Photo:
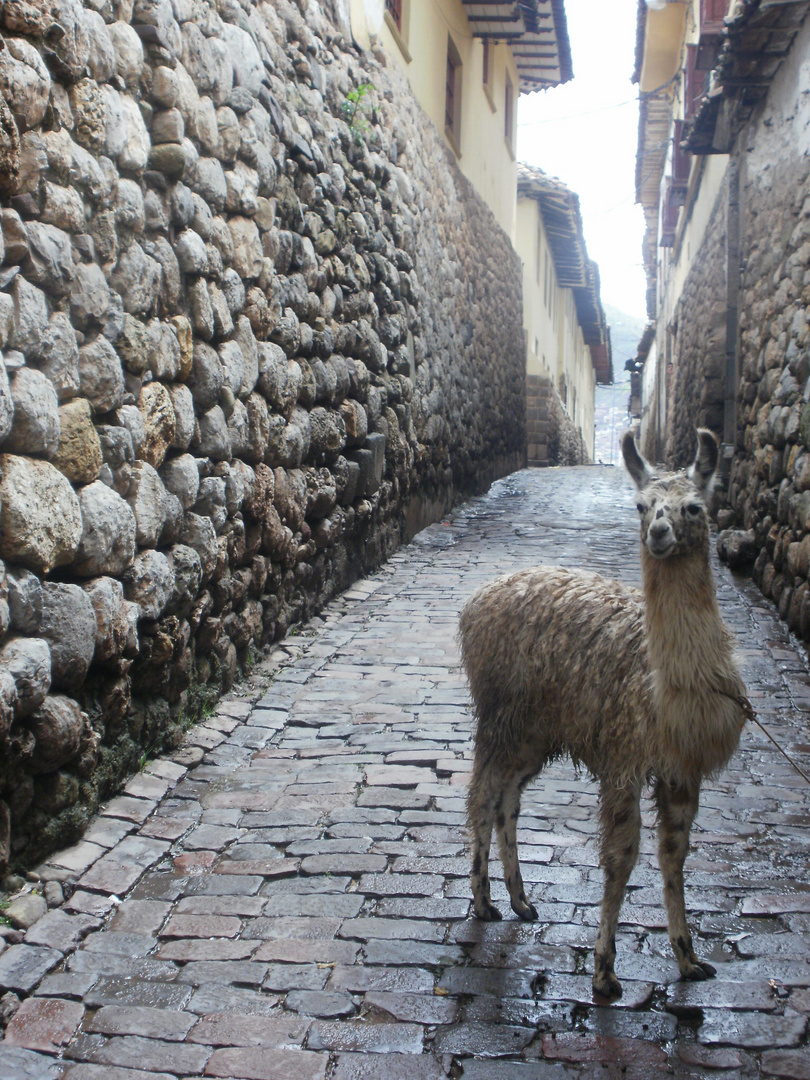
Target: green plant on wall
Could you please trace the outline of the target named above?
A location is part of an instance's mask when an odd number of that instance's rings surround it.
[[[372,131],[368,116],[369,112],[373,106],[370,96],[374,90],[374,85],[369,80],[350,90],[341,106],[341,113],[348,126],[356,143],[371,142],[376,141],[376,132]]]

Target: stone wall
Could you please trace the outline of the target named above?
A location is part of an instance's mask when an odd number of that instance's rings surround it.
[[[741,275],[738,322],[739,385],[736,406],[736,440],[725,502],[717,514],[722,530],[717,549],[732,565],[753,566],[754,578],[792,628],[810,641],[810,388],[810,166],[810,110],[807,60],[810,50],[810,22],[806,22],[774,80],[765,101],[736,140],[733,157],[739,171]],[[695,279],[679,323],[679,336],[686,325],[698,348],[702,336],[710,343],[705,354],[720,357],[725,310],[716,299],[725,285],[722,197],[696,262]],[[672,457],[681,459],[693,426],[692,416],[702,416],[695,402],[690,410],[673,417]],[[723,403],[719,371],[707,370],[709,393],[716,402]],[[693,365],[690,377],[698,383],[699,367]]]
[[[551,379],[545,376],[526,375],[527,454],[529,466],[577,465],[591,463],[582,435],[566,412]]]
[[[509,242],[459,171],[402,79],[379,58],[359,56],[314,3],[154,0],[7,0],[0,12],[0,257],[0,559],[0,857],[27,862],[76,835],[91,812],[147,750],[172,745],[206,699],[231,683],[250,655],[390,554],[410,530],[524,461],[525,398],[520,266]]]
[[[780,162],[779,182],[767,188],[750,175],[745,187],[746,258],[742,286],[740,349],[741,374],[736,455],[731,473],[730,500],[734,524],[749,533],[748,551],[757,555],[753,573],[764,594],[772,598],[791,628],[810,640],[810,587],[807,582],[810,545],[810,334],[807,315],[810,301],[810,173],[806,158]]]
[[[682,468],[694,461],[697,427],[707,427],[721,439],[723,432],[726,351],[727,288],[726,283],[726,236],[727,192],[725,188],[720,193],[702,244],[700,257],[694,260],[681,292],[673,321],[662,333],[671,335],[672,370],[668,385],[669,401],[668,405],[665,459],[670,467]],[[667,355],[663,344],[659,342],[659,356]]]

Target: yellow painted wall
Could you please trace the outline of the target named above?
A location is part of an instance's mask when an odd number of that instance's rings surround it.
[[[581,432],[589,453],[593,458],[594,444],[594,402],[595,374],[589,348],[584,342],[575,307],[573,290],[559,286],[550,249],[537,202],[529,197],[517,201],[517,229],[515,245],[523,264],[524,326],[527,345],[527,374],[549,376],[559,393],[564,378],[567,389],[566,411]]]
[[[357,43],[367,48],[376,35],[391,59],[405,71],[417,99],[438,129],[444,134],[446,58],[449,33],[462,60],[460,146],[456,148],[459,166],[490,208],[504,231],[514,240],[517,172],[514,154],[517,104],[519,81],[511,50],[505,44],[490,47],[490,94],[483,85],[483,43],[472,36],[461,0],[403,0],[403,32],[401,38],[392,32],[390,19],[385,18],[383,0],[352,0],[352,30]],[[505,102],[507,74],[513,86],[513,133],[511,141],[505,135]]]
[[[691,6],[684,3],[669,3],[661,11],[647,8],[644,53],[639,86],[641,92],[648,92],[662,86],[675,75],[681,64],[681,50],[684,43],[687,29],[687,13]]]

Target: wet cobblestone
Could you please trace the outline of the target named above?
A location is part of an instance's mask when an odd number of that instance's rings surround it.
[[[41,874],[67,882],[69,900],[0,952],[0,985],[25,999],[0,1044],[2,1080],[148,1080],[207,1076],[266,1080],[543,1080],[722,1076],[792,1078],[810,1077],[807,1025],[810,1014],[810,787],[757,727],[748,724],[729,770],[706,784],[686,866],[686,903],[701,953],[719,968],[713,983],[681,984],[665,931],[651,803],[645,799],[641,853],[622,912],[616,966],[625,994],[613,1007],[593,1000],[589,975],[601,893],[593,783],[560,762],[527,790],[518,838],[528,891],[540,914],[538,923],[471,921],[464,816],[465,785],[471,764],[470,717],[455,641],[457,612],[476,586],[498,574],[546,561],[586,567],[639,584],[637,537],[631,485],[616,468],[519,472],[424,533],[372,578],[358,584],[260,664],[249,687],[237,688],[171,760],[152,761],[95,820],[84,840],[52,858]],[[810,766],[810,674],[805,653],[751,583],[717,567],[720,608],[738,637],[742,667],[758,717],[806,772]],[[507,893],[495,861],[492,898],[503,905]]]

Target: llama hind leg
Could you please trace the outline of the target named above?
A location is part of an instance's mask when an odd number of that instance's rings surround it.
[[[479,768],[477,760],[470,782],[467,801],[468,825],[471,836],[472,854],[471,886],[476,917],[485,921],[499,921],[502,917],[500,911],[492,904],[489,875],[489,858],[493,826],[503,799],[503,779],[486,766]]]
[[[716,970],[711,964],[700,961],[694,951],[692,939],[686,920],[684,893],[683,867],[689,844],[689,833],[698,807],[699,785],[674,787],[659,780],[654,791],[658,809],[659,862],[664,882],[664,899],[667,912],[670,941],[683,979],[704,980],[715,975]]]
[[[496,824],[500,855],[504,870],[506,886],[509,892],[512,910],[522,919],[534,922],[538,917],[537,909],[526,898],[519,862],[516,837],[517,823],[520,811],[522,789],[531,777],[531,773],[521,778],[515,777],[506,786],[501,807],[496,814]]]
[[[604,870],[604,886],[599,929],[595,946],[593,986],[595,994],[607,997],[621,997],[622,987],[614,972],[615,952],[615,934],[628,880],[638,856],[641,824],[640,805],[640,789],[636,786],[619,789],[603,786],[601,793],[601,863]]]

